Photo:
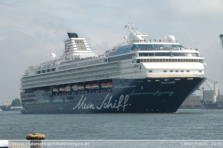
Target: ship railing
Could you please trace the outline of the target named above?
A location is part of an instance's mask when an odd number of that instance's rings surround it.
[[[76,70],[78,69],[72,70],[71,69],[70,74],[80,73],[85,72],[92,71],[96,71],[105,69],[109,69],[117,67],[121,66],[120,65],[120,63],[112,63],[114,64],[106,65],[102,65],[99,67],[95,67],[85,68],[82,70]],[[53,73],[55,74],[52,74],[48,76],[44,75],[40,75],[39,77],[33,78],[26,78],[25,81],[32,80],[37,80],[41,78],[49,78],[55,76],[63,76],[58,73]],[[65,73],[63,73],[63,75],[68,75]]]
[[[80,94],[84,94],[99,93],[108,92],[112,92],[112,89],[100,89],[86,90],[87,89],[84,90],[80,91],[82,90],[74,91],[72,90],[68,92],[57,92],[51,95],[54,96],[62,96],[73,95],[77,94],[76,95]]]
[[[63,81],[65,79],[79,80],[79,78],[82,78],[82,79],[80,79],[84,81],[87,80],[91,80],[93,75],[97,77],[93,77],[93,78],[97,78],[96,79],[101,77],[102,78],[109,78],[109,75],[108,77],[107,74],[120,72],[120,68],[117,69],[117,68],[114,70],[109,70],[105,72],[104,71],[100,72],[92,73],[77,75],[71,75],[67,76],[64,78],[60,78],[60,81]],[[39,85],[34,83],[43,83],[43,81],[46,83],[49,83],[51,81],[58,81],[58,78],[50,78],[52,79],[45,80],[41,81],[37,80],[29,82],[22,82],[21,86],[22,85],[23,86],[27,85],[31,85],[31,86],[33,85],[37,87],[36,85]],[[100,76],[102,75],[106,75],[107,76],[102,77],[104,76]],[[73,78],[75,77],[75,79],[71,79]],[[83,78],[82,77],[85,77]]]
[[[72,79],[72,83],[76,83],[89,81],[93,81],[107,79],[111,78],[109,76],[109,75],[106,74],[106,76],[96,76],[88,78],[83,77],[83,78]],[[22,89],[26,89],[32,87],[30,88],[45,86],[47,86],[58,85],[62,83],[55,83],[55,81],[51,81],[53,82],[49,82],[38,84],[31,84],[27,86],[24,86],[23,84]],[[71,83],[71,80],[63,80],[63,83],[61,84],[67,84]]]
[[[135,48],[129,51],[132,51],[130,52],[135,51],[198,51],[198,49],[186,48]]]
[[[136,43],[178,43],[177,39],[176,41],[160,40],[158,40],[154,39],[156,40],[149,39],[151,40],[134,40],[131,42]]]
[[[85,60],[94,59],[102,59],[106,57],[102,55],[98,55],[100,56],[96,56],[85,58],[74,59],[61,61],[60,64],[61,65],[69,63],[77,62]]]

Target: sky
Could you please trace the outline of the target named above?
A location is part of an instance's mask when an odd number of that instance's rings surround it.
[[[191,48],[197,48],[205,59],[206,64],[205,69],[205,76],[209,79],[218,81],[218,87],[222,90],[221,70],[222,48],[219,35],[223,33],[223,1],[219,0],[212,1],[208,0],[136,0],[133,1],[129,0],[113,0],[109,1],[105,0],[98,1],[76,0],[40,0],[36,1],[20,0],[0,0],[0,48],[1,52],[0,57],[1,62],[0,67],[1,72],[0,75],[0,91],[1,95],[0,100],[0,104],[11,101],[16,98],[20,98],[20,80],[26,69],[32,65],[37,65],[46,61],[50,60],[50,53],[55,53],[57,58],[61,55],[64,49],[64,45],[63,41],[68,38],[66,33],[70,31],[78,33],[79,37],[85,37],[91,49],[95,54],[102,54],[106,50],[110,49],[119,43],[124,42],[124,36],[129,34],[124,26],[129,22],[134,22],[137,28],[140,28],[140,32],[148,34],[147,39],[163,39],[163,36],[174,35],[177,41],[181,43],[184,47]],[[203,86],[207,89],[207,86]]]

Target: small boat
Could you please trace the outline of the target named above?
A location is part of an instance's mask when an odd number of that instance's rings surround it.
[[[59,91],[64,92],[65,91],[65,87],[61,87],[60,86]]]
[[[84,90],[84,85],[79,85],[78,88],[78,90]]]
[[[99,89],[99,84],[93,84],[92,87],[94,89]]]
[[[112,82],[108,82],[110,83],[107,83],[107,87],[110,88],[112,88]]]
[[[93,85],[92,84],[88,84],[84,87],[87,89],[93,89]]]
[[[102,83],[101,86],[103,88],[107,88],[107,83]]]
[[[112,82],[107,82],[109,83],[102,83],[101,86],[103,88],[112,88]]]
[[[53,88],[53,92],[58,92],[58,88]]]
[[[77,91],[78,89],[78,85],[73,85],[72,87],[73,91]]]

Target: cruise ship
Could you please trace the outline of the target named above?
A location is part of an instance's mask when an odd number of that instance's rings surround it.
[[[92,52],[84,38],[80,38],[77,33],[68,32],[68,39],[64,40],[64,48],[63,53],[57,60],[54,53],[51,53],[51,60],[41,63],[41,64],[28,67],[21,79],[21,100],[23,108],[22,113],[38,114],[75,113],[169,113],[176,112],[184,100],[200,86],[205,81],[204,72],[204,59],[200,54],[198,49],[186,48],[175,40],[174,36],[170,35],[159,40],[150,39],[146,40],[147,35],[139,32],[134,23],[128,23],[124,28],[128,28],[129,35],[124,37],[124,42],[117,45],[100,55],[96,55]]]

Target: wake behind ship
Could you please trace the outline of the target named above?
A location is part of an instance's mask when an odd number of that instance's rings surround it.
[[[61,57],[55,60],[55,54],[51,54],[52,60],[35,66],[30,66],[21,79],[21,101],[24,108],[21,113],[163,113],[176,112],[184,100],[200,86],[204,80],[204,68],[203,64],[204,58],[200,55],[198,50],[186,48],[176,41],[173,35],[166,37],[162,40],[145,40],[146,35],[139,32],[139,31],[132,22],[124,27],[127,27],[130,33],[128,37],[125,35],[125,42],[98,56],[92,53],[85,39],[80,37],[75,33],[68,33],[69,39],[65,40],[65,49]]]

